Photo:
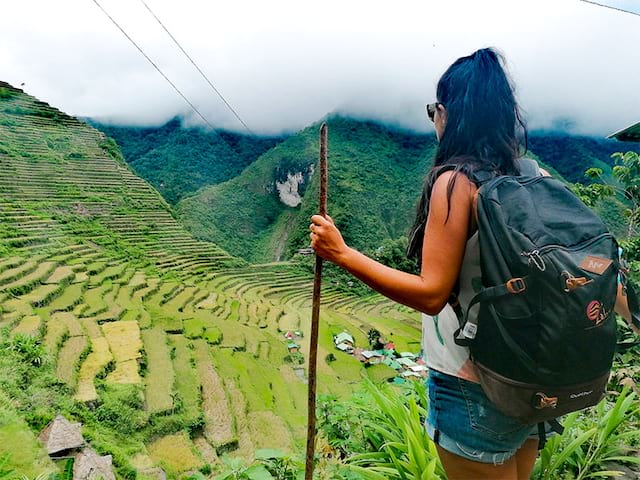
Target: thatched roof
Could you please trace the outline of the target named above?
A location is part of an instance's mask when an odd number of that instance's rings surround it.
[[[85,448],[76,456],[73,469],[73,480],[116,480],[113,472],[111,455],[103,456],[98,455],[95,451],[89,448]]]
[[[45,447],[49,455],[54,455],[68,450],[82,447],[85,442],[80,430],[81,424],[69,422],[66,418],[61,415],[57,415],[55,419],[42,431],[38,437]]]

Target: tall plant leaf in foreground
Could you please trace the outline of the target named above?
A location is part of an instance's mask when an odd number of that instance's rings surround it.
[[[359,414],[364,420],[363,428],[367,442],[371,447],[370,452],[353,455],[347,460],[353,470],[358,472],[366,479],[377,480],[382,478],[404,480],[442,479],[446,478],[434,445],[427,435],[423,424],[426,412],[426,397],[423,384],[414,384],[405,395],[387,385],[376,386],[367,380],[365,384],[366,391],[373,403],[368,407],[361,405]]]

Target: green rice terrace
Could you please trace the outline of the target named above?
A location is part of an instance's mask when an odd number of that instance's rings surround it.
[[[11,468],[29,477],[66,468],[64,461],[53,462],[36,436],[60,413],[71,422],[81,422],[84,439],[99,455],[111,455],[118,477],[161,478],[160,468],[172,479],[187,471],[220,469],[222,453],[251,459],[257,449],[273,448],[292,453],[303,452],[306,429],[306,360],[311,312],[311,275],[289,264],[248,265],[211,243],[196,240],[175,220],[171,208],[149,184],[134,174],[123,160],[116,144],[97,130],[0,81],[0,319],[2,350],[0,359],[0,451]],[[367,333],[373,325],[401,351],[418,351],[419,326],[417,313],[395,306],[379,296],[349,296],[330,284],[324,286],[318,369],[319,392],[347,397],[366,375],[379,380],[396,375],[386,364],[364,370],[357,358],[335,351],[333,336],[347,330],[359,345],[368,345]],[[285,332],[301,330],[300,354],[290,353]],[[333,362],[324,360],[335,352]]]

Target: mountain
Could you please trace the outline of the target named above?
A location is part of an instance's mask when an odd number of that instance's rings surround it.
[[[309,355],[312,276],[302,267],[288,263],[250,266],[213,243],[195,240],[176,220],[169,204],[124,161],[117,145],[100,131],[0,81],[0,460],[2,472],[32,478],[70,468],[67,460],[54,462],[37,437],[59,414],[65,417],[107,464],[110,455],[118,478],[181,478],[188,471],[218,472],[225,467],[219,456],[227,453],[252,460],[257,449],[275,448],[291,455],[303,452],[306,429],[306,359]],[[396,371],[382,364],[366,371],[355,357],[336,351],[332,337],[347,330],[358,346],[369,347],[367,332],[375,327],[402,351],[419,351],[420,315],[373,294],[355,296],[326,281],[322,287],[323,311],[318,354],[318,392],[345,398],[357,389],[363,376],[382,380],[396,375]],[[297,346],[291,346],[286,332],[293,332]]]
[[[313,174],[318,155],[318,125],[293,135],[263,155],[238,176],[224,183],[203,188],[194,195],[179,202],[176,208],[180,221],[198,238],[216,242],[235,255],[253,262],[287,259],[299,249],[307,245],[309,217],[317,210],[317,176]],[[329,213],[340,227],[348,244],[374,254],[384,242],[406,236],[413,220],[417,199],[436,147],[436,137],[396,129],[380,124],[335,116],[328,119],[329,133]],[[534,132],[529,138],[528,156],[535,158],[555,176],[573,182],[584,181],[583,172],[592,166],[599,166],[609,173],[612,164],[611,153],[621,149],[639,149],[637,145],[558,133]],[[624,223],[619,206],[606,201],[602,208],[615,232],[622,232]]]
[[[181,221],[199,238],[219,242],[236,255],[252,261],[286,258],[307,243],[309,218],[317,206],[317,175],[313,175],[318,156],[318,127],[312,126],[289,138],[263,155],[239,176],[225,183],[204,188],[195,195],[180,202],[176,210]],[[418,135],[391,129],[376,123],[333,117],[328,120],[329,136],[329,213],[343,228],[345,239],[358,249],[377,246],[385,239],[403,236],[413,215],[415,199],[436,144],[433,135]]]
[[[91,124],[116,141],[122,150],[123,156],[137,174],[149,181],[163,196],[170,204],[174,204],[184,197],[193,193],[203,186],[217,184],[233,178],[263,153],[282,141],[284,137],[259,137],[239,134],[220,130],[212,131],[199,128],[183,128],[179,119],[175,118],[163,126],[146,128],[109,126],[92,120]]]
[[[587,183],[584,173],[588,168],[595,167],[602,168],[605,172],[609,172],[613,163],[611,156],[614,152],[627,151],[640,152],[640,144],[603,138],[571,135],[560,132],[546,132],[541,131],[532,133],[529,137],[528,148],[544,163],[551,166],[568,181],[574,183]]]

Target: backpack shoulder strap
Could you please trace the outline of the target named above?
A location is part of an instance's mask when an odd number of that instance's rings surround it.
[[[538,164],[535,160],[528,158],[519,158],[519,167],[521,176],[534,177],[541,176],[540,168]]]

